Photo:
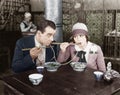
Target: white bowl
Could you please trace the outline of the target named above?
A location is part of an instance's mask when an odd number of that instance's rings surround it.
[[[43,75],[42,74],[34,73],[35,74],[31,74],[28,76],[30,81],[31,81],[33,85],[37,85],[42,81],[43,77]]]
[[[47,70],[48,71],[53,72],[57,71],[57,69],[62,65],[60,63],[56,62],[46,62],[44,65],[45,68],[46,66]]]
[[[95,71],[93,72],[97,81],[100,81],[102,78],[104,73],[100,71]]]
[[[79,62],[71,62],[70,64],[73,69],[73,70],[78,71],[84,71],[86,67],[87,63]]]

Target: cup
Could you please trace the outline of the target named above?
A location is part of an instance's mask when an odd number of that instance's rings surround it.
[[[31,74],[28,76],[30,81],[31,81],[33,85],[39,85],[39,84],[42,80],[43,79],[43,75],[42,74],[34,73],[35,74]]]
[[[101,81],[103,77],[103,72],[99,71],[95,71],[93,72],[95,77],[96,81]]]
[[[44,69],[44,66],[37,66],[36,68],[39,73],[42,73]]]

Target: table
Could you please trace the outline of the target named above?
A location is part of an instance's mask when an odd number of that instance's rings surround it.
[[[115,78],[112,83],[107,83],[103,80],[99,82],[95,81],[95,79],[93,73],[94,70],[88,68],[83,72],[78,72],[73,70],[70,66],[71,65],[60,66],[57,72],[49,72],[45,69],[42,73],[44,76],[42,82],[37,86],[31,85],[33,84],[29,81],[28,76],[30,74],[38,72],[36,71],[38,70],[34,70],[8,76],[3,78],[4,84],[4,91],[5,95],[112,95],[112,94],[120,89],[120,79]]]

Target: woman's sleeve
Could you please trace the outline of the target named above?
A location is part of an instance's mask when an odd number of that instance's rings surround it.
[[[57,61],[61,63],[64,62],[68,61],[67,60],[70,56],[70,47],[69,46],[67,47],[65,52],[62,52],[60,49],[58,56]]]
[[[98,69],[105,72],[106,71],[106,67],[104,58],[102,50],[98,45],[98,54],[97,61]]]

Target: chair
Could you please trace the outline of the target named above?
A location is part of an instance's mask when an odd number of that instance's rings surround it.
[[[36,32],[22,32],[23,38],[24,36],[35,35]]]
[[[6,70],[10,68],[10,52],[9,48],[5,47],[1,47],[0,50],[0,72],[4,72]]]

